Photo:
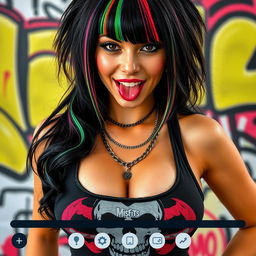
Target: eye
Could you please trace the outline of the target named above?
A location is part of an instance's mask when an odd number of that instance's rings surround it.
[[[105,42],[101,44],[100,43],[100,47],[101,47],[106,50],[110,52],[114,52],[118,51],[118,45],[114,43],[110,42]]]
[[[142,49],[146,49],[145,52],[149,52],[150,53],[155,52],[160,48],[158,44],[149,44],[145,45]]]

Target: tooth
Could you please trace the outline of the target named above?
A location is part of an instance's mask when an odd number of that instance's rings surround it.
[[[119,248],[119,249],[122,253],[124,250],[124,246],[121,244]]]
[[[139,249],[137,245],[135,248],[135,252],[139,252]]]
[[[121,84],[128,87],[132,87],[136,85],[139,85],[141,83],[139,82],[135,83],[133,82],[129,83],[121,82],[119,83]]]
[[[143,250],[142,245],[139,245],[139,250],[142,251]]]

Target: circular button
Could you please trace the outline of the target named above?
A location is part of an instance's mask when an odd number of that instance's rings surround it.
[[[125,248],[130,249],[132,249],[136,247],[138,243],[138,240],[137,236],[133,233],[129,232],[127,233],[122,236],[122,244]]]
[[[14,234],[12,238],[12,243],[15,248],[21,248],[25,247],[25,246],[27,243],[27,238],[24,234],[20,233],[16,233],[18,234]]]
[[[189,247],[191,243],[191,238],[189,234],[185,233],[180,233],[176,236],[175,241],[175,242],[177,246],[178,247],[182,249],[185,249]]]
[[[84,244],[84,238],[82,234],[78,233],[73,233],[69,236],[68,240],[69,246],[74,249],[80,249]]]
[[[100,233],[99,233],[95,236],[94,241],[95,244],[98,248],[103,249],[107,248],[110,244],[111,241],[109,235],[106,233],[102,233],[104,232]]]
[[[160,233],[154,233],[150,236],[149,241],[149,242],[152,248],[157,249],[159,249],[163,247],[165,243],[165,237]]]

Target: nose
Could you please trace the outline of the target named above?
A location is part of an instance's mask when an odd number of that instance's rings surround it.
[[[121,71],[127,74],[131,74],[139,72],[141,67],[137,56],[136,55],[133,51],[129,51],[125,53],[123,53],[123,54],[121,62]]]

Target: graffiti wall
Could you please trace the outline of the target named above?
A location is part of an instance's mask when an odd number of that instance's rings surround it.
[[[217,120],[232,139],[239,150],[252,178],[256,180],[256,0],[243,0],[239,1],[235,0],[224,1],[214,0],[199,0],[195,2],[205,18],[207,29],[207,34],[205,40],[205,54],[207,62],[207,93],[203,103],[203,108],[206,114]],[[234,229],[216,229],[206,230],[200,229],[193,240],[193,244],[191,250],[191,255],[221,255],[221,252],[236,230]],[[204,190],[206,211],[205,212],[205,219],[231,219],[231,217],[206,184]]]
[[[56,78],[55,55],[52,49],[52,41],[58,26],[58,21],[61,14],[67,5],[69,1],[53,0],[49,1],[41,0],[35,1],[31,0],[4,1],[0,0],[0,50],[1,54],[0,63],[0,167],[0,255],[9,256],[13,256],[24,255],[24,250],[19,251],[11,246],[11,237],[14,232],[21,232],[26,234],[28,230],[12,230],[9,225],[11,219],[27,219],[31,218],[32,201],[33,197],[32,177],[31,173],[26,173],[25,168],[25,161],[28,147],[34,128],[38,122],[47,116],[55,106],[64,90],[67,85],[57,86]],[[62,255],[68,255],[64,253],[65,246],[61,246]],[[63,243],[63,238],[60,238],[60,243]]]
[[[65,79],[58,85],[56,78],[55,54],[52,48],[52,43],[58,24],[60,15],[71,0],[0,0],[0,165],[0,256],[18,256],[25,255],[23,250],[15,249],[11,244],[11,236],[17,232],[28,233],[25,229],[13,230],[9,224],[12,219],[22,220],[31,218],[33,191],[31,173],[25,173],[25,162],[27,150],[35,126],[51,112],[66,88]],[[256,180],[256,33],[256,0],[231,0],[227,1],[211,0],[194,1],[203,15],[209,32],[205,36],[205,54],[207,61],[207,93],[202,105],[206,114],[219,121],[238,148],[248,168],[250,175]],[[196,256],[219,256],[236,230],[230,229],[216,229],[199,229],[193,239],[189,255]],[[205,205],[205,219],[231,219],[230,215],[208,187],[204,183]],[[69,255],[67,245],[67,240],[62,233],[59,240],[61,256]]]

